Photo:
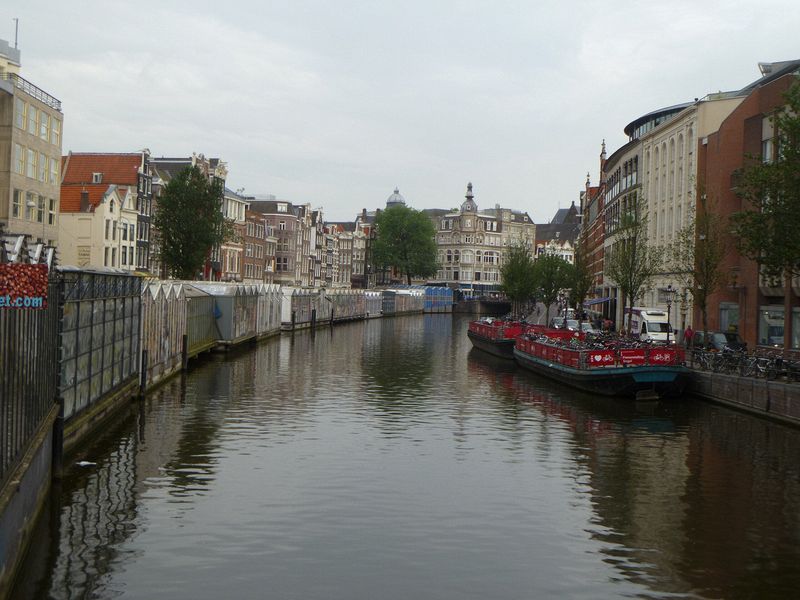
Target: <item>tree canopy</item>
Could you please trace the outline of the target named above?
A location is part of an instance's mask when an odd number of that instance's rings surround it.
[[[583,310],[583,305],[591,289],[594,282],[594,278],[589,265],[589,258],[583,243],[579,243],[575,250],[575,260],[571,272],[570,291],[570,296],[575,305],[576,311],[579,321],[582,320]]]
[[[223,217],[222,208],[224,188],[222,182],[216,179],[210,180],[198,167],[187,167],[167,183],[159,198],[153,224],[158,231],[158,255],[170,275],[183,279],[194,279],[201,270],[212,249],[233,237],[233,225]]]
[[[536,259],[534,266],[534,281],[540,299],[545,305],[545,313],[546,322],[549,322],[550,305],[557,301],[562,290],[569,288],[571,284],[573,273],[573,266],[563,258],[553,255],[545,254]]]
[[[615,239],[610,254],[605,255],[604,274],[616,283],[622,297],[622,311],[624,316],[626,307],[633,307],[638,299],[649,289],[652,279],[661,269],[664,253],[662,248],[650,244],[648,237],[647,217],[638,215],[636,210],[621,214],[619,225],[615,233]]]
[[[736,192],[745,201],[743,210],[732,216],[733,229],[738,238],[739,249],[742,254],[758,263],[763,274],[775,278],[785,278],[785,307],[784,348],[791,347],[791,278],[800,274],[800,175],[800,81],[796,81],[784,95],[785,105],[771,117],[775,136],[766,143],[762,156],[751,158],[739,175]]]
[[[709,204],[705,194],[700,194],[697,215],[683,228],[677,232],[676,238],[669,250],[669,261],[671,269],[691,291],[694,302],[701,312],[704,335],[708,333],[708,299],[726,282],[726,274],[722,269],[722,264],[725,254],[725,242],[726,220],[714,210],[715,206]]]
[[[740,251],[746,256],[758,262],[768,275],[779,277],[787,273],[794,275],[800,274],[800,169],[800,82],[796,82],[785,94],[786,106],[772,117],[775,134],[773,142],[774,151],[765,156],[753,157],[740,174],[736,192],[749,205],[732,217],[734,232],[738,235]]]
[[[376,221],[377,236],[372,247],[372,259],[376,268],[382,269],[392,267],[407,277],[407,281],[410,285],[412,277],[429,277],[435,275],[438,269],[435,236],[436,231],[432,222],[423,212],[415,210],[404,205],[395,205],[381,212]]]
[[[504,262],[501,268],[502,290],[512,302],[512,312],[516,315],[521,315],[524,305],[528,304],[534,297],[536,290],[536,282],[534,276],[534,263],[529,248],[522,244],[513,244],[505,251]]]

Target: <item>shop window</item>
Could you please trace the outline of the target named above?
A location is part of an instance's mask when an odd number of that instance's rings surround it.
[[[758,345],[770,346],[778,348],[783,347],[784,335],[784,311],[783,306],[777,305],[766,305],[759,308],[759,318]]]

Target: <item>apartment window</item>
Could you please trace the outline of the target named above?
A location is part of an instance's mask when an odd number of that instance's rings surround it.
[[[111,253],[111,266],[117,266],[117,250],[116,248],[112,248]]]
[[[52,185],[59,185],[59,159],[55,158],[50,158],[50,174],[49,183]]]
[[[128,231],[127,226],[123,223],[121,223],[121,229],[122,233],[121,234],[121,238],[124,242],[128,240]]]
[[[134,224],[129,224],[129,238],[132,242],[134,240],[135,234]]]
[[[24,175],[25,171],[25,151],[21,145],[14,143],[14,172],[20,175]]]
[[[24,130],[26,126],[27,112],[27,104],[23,100],[19,98],[15,98],[15,124],[17,128]]]
[[[104,251],[104,266],[109,266],[109,248],[105,246]]]
[[[36,194],[30,192],[26,192],[25,213],[25,220],[33,220],[33,212],[36,206],[37,198]]]
[[[23,192],[17,189],[14,189],[13,194],[12,213],[12,217],[18,218],[21,216],[22,212]]]
[[[46,141],[49,139],[50,123],[50,115],[43,110],[40,111],[39,130],[39,137]]]
[[[286,230],[286,222],[284,221],[280,221],[279,224],[279,230]]]
[[[43,182],[47,182],[48,168],[48,159],[45,154],[39,152],[39,171],[38,176],[39,181]]]
[[[112,241],[116,241],[117,237],[117,227],[118,223],[116,221],[112,221],[111,231],[112,235]]]
[[[287,211],[287,204],[281,203],[280,202],[277,206],[277,212],[282,213],[286,213]]]
[[[51,144],[60,146],[60,140],[61,122],[55,118],[51,118],[50,141]]]
[[[106,218],[105,223],[104,239],[107,240],[109,239],[109,236],[110,220]]]
[[[46,200],[44,196],[39,196],[37,204],[37,222],[44,223],[45,204]]]
[[[55,199],[51,198],[48,201],[48,225],[55,225],[56,221],[56,203]]]
[[[37,135],[37,124],[38,110],[33,106],[28,106],[28,132],[32,135]]]
[[[92,174],[92,183],[97,184],[102,183],[103,175],[101,172],[96,172]]]
[[[31,149],[27,149],[27,165],[26,176],[32,179],[36,179],[36,168],[37,152]]]
[[[127,247],[123,246],[121,249],[121,261],[122,265],[127,265]]]

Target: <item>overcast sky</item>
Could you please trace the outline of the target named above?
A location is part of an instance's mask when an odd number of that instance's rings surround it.
[[[479,209],[500,205],[529,212],[536,222],[547,222],[557,209],[577,200],[588,170],[596,184],[601,139],[606,138],[610,153],[625,142],[624,125],[649,111],[724,90],[738,89],[759,77],[757,62],[800,58],[800,0],[627,2],[373,1],[216,1],[56,2],[5,0],[0,9],[0,37],[14,44],[14,17],[18,17],[23,76],[62,101],[64,114],[64,151],[126,152],[148,147],[155,156],[188,156],[194,151],[228,162],[228,187],[323,207],[328,220],[352,220],[360,209],[382,207],[396,185],[413,208],[452,208],[462,203],[467,182],[472,180]]]

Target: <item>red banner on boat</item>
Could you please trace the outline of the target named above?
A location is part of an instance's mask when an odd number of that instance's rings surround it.
[[[619,351],[621,362],[625,365],[645,365],[645,355],[646,351],[643,349],[622,349]]]
[[[615,364],[615,355],[613,351],[609,350],[599,350],[597,351],[590,351],[587,356],[587,367],[591,368],[594,367],[611,366]]]

